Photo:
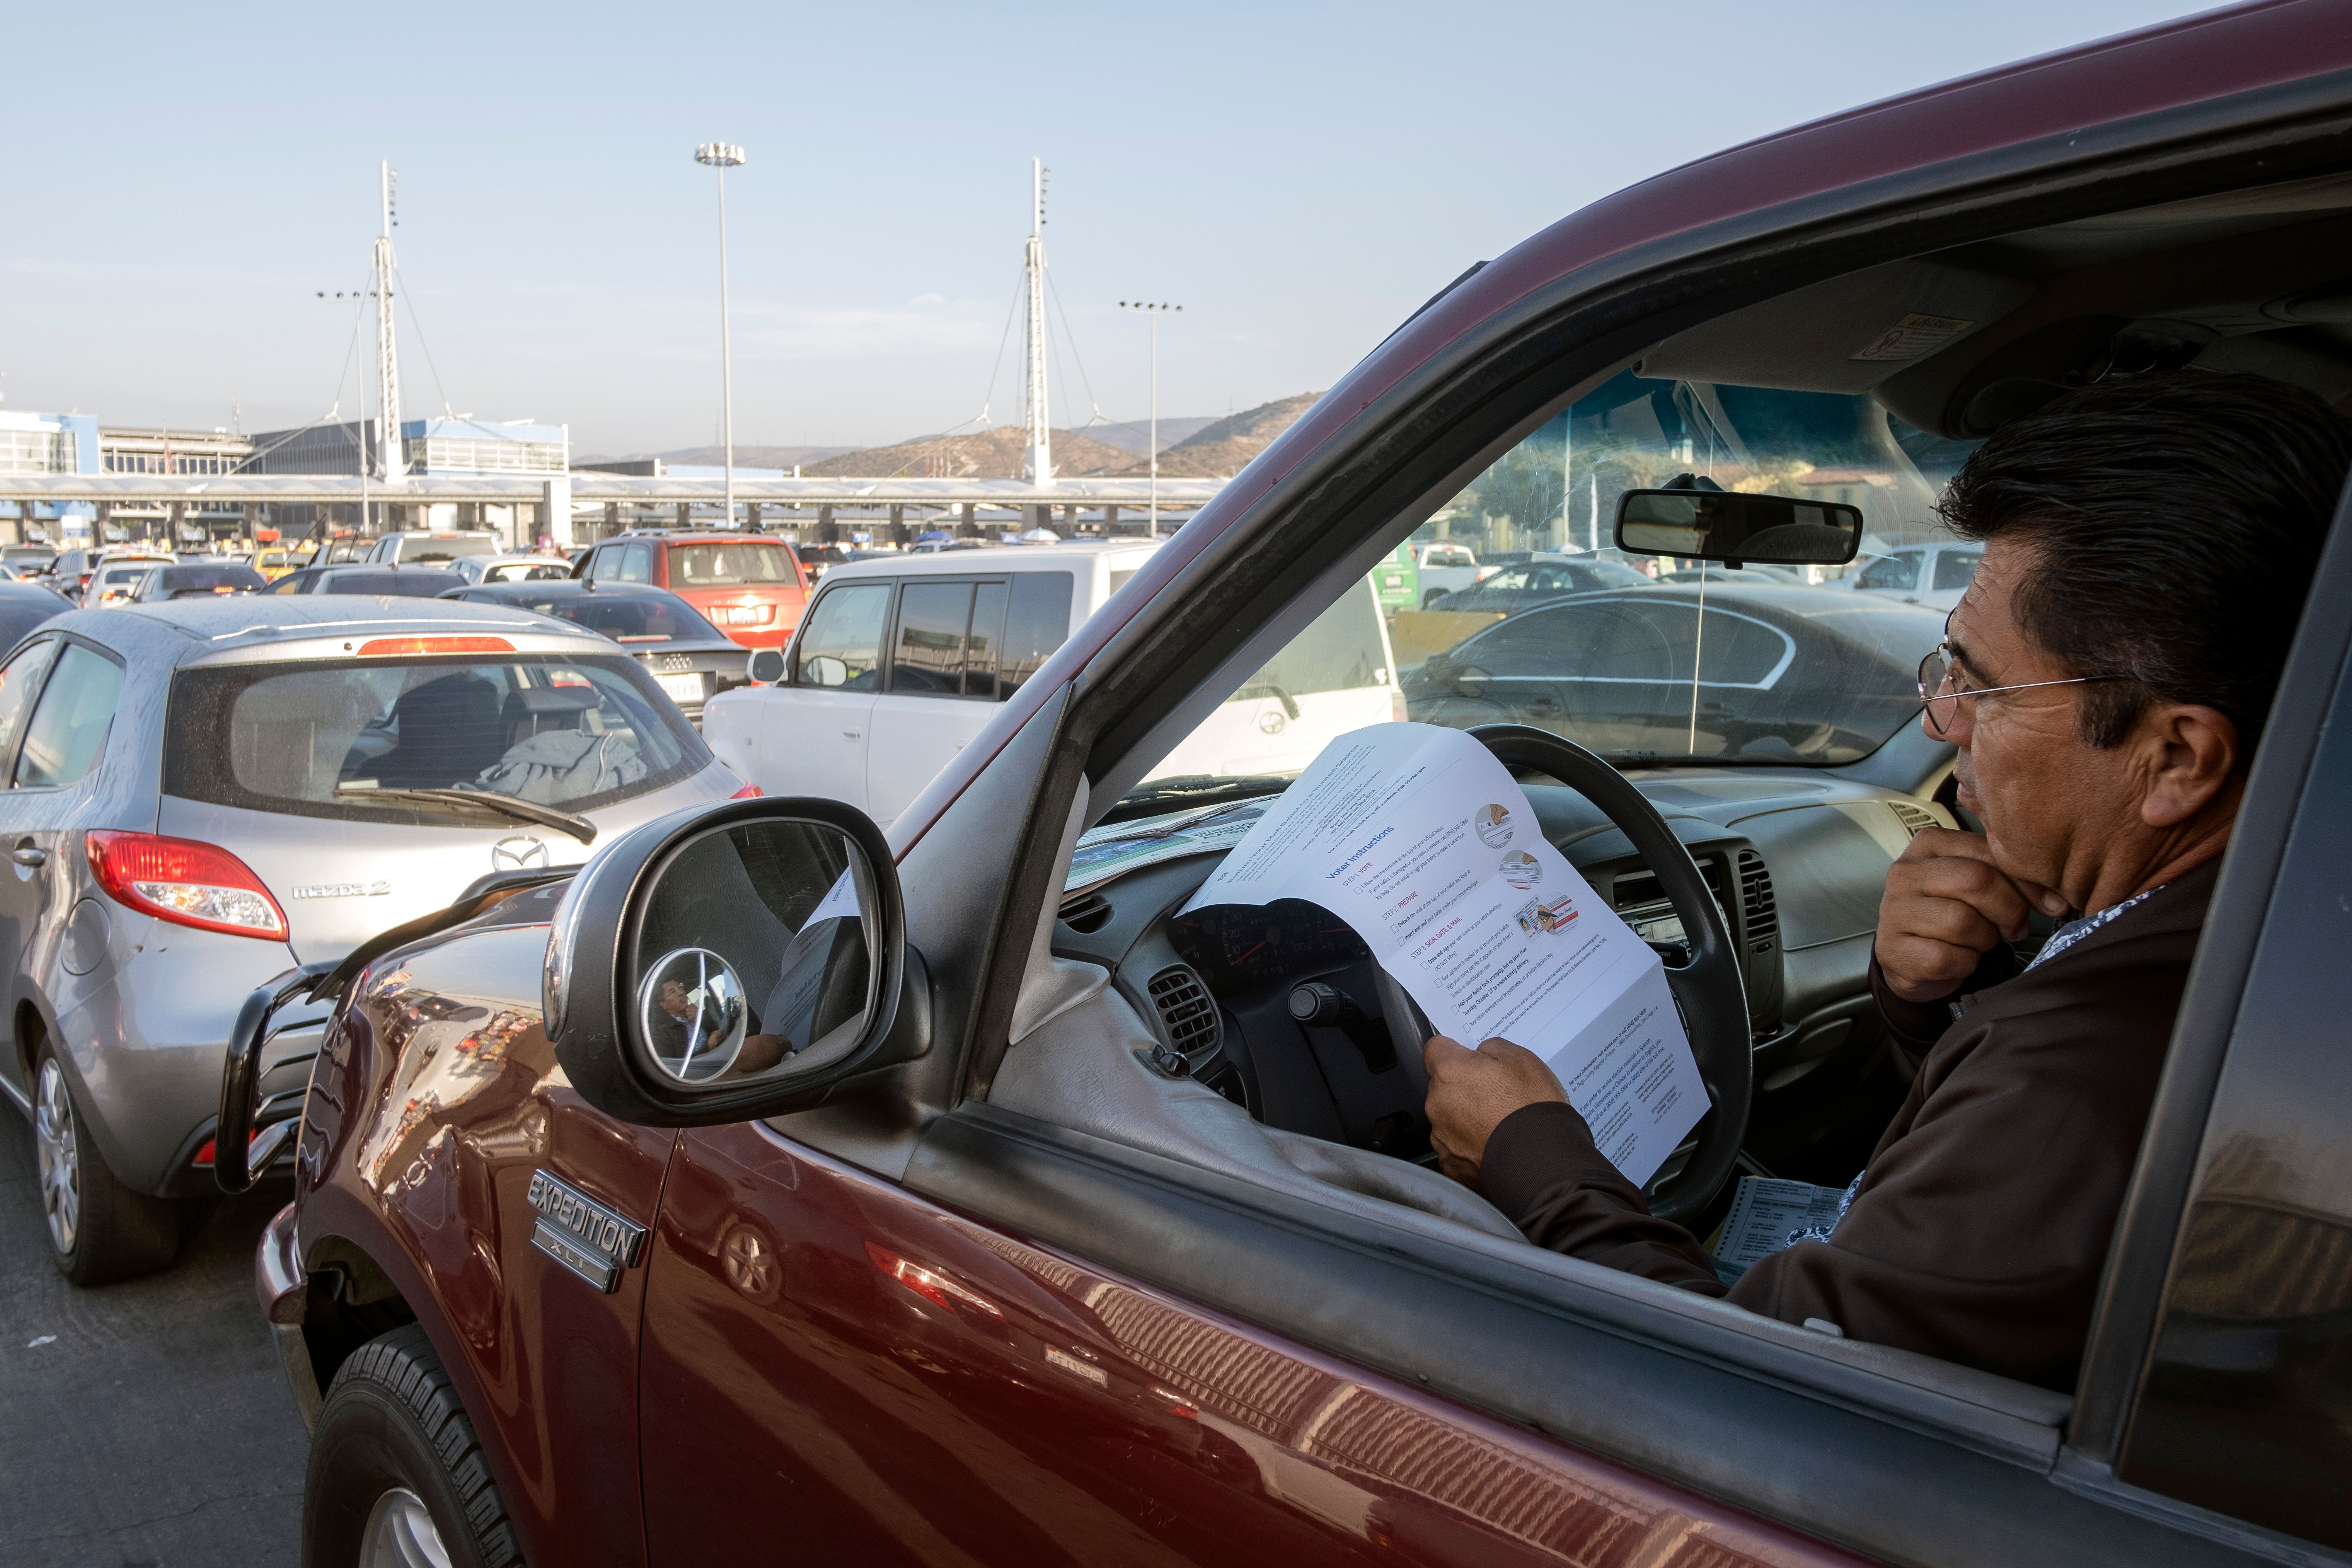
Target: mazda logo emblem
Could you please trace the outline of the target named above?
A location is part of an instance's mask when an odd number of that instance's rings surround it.
[[[549,863],[548,846],[538,837],[527,835],[517,835],[501,839],[492,846],[490,855],[493,871],[504,871],[545,868]]]

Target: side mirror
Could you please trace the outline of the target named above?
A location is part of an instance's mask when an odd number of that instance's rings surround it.
[[[1624,491],[1619,501],[1615,535],[1618,549],[1634,553],[1681,557],[1738,565],[1747,563],[1791,565],[1838,564],[1853,559],[1864,531],[1863,512],[1852,505],[1713,489],[1664,489]]]
[[[849,679],[848,665],[836,656],[819,655],[803,660],[803,670],[808,683],[817,686],[835,688],[845,686]]]
[[[676,814],[630,831],[594,856],[573,881],[551,924],[543,984],[546,1028],[572,1087],[599,1110],[635,1124],[677,1126],[731,1122],[805,1109],[827,1100],[845,1080],[924,1054],[929,1044],[927,980],[906,943],[898,883],[885,839],[866,815],[834,800],[748,799]]]
[[[785,672],[785,661],[783,652],[776,648],[762,648],[753,651],[749,661],[748,675],[752,681],[763,684],[776,684],[783,679]]]

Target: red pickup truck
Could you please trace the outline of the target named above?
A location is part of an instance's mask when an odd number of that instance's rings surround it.
[[[299,1116],[258,1129],[247,1163],[293,1163],[295,1196],[261,1244],[257,1281],[312,1435],[305,1561],[684,1564],[742,1559],[945,1563],[2111,1564],[2347,1562],[2352,1533],[2352,1076],[2343,1066],[2352,743],[2352,552],[2340,514],[2252,773],[2074,1383],[2045,1387],[1753,1313],[1536,1247],[1430,1157],[1414,1005],[1343,927],[1307,907],[1181,915],[1216,846],[1096,877],[1081,839],[1283,788],[1248,770],[1137,784],[1220,700],[1312,658],[1315,616],[1516,444],[1538,477],[1571,468],[1559,537],[1589,540],[1588,502],[1667,472],[1706,438],[1784,487],[1832,472],[1878,535],[1916,522],[1970,444],[2069,385],[2137,364],[2204,364],[2352,395],[2352,5],[2284,0],[2207,14],[1874,104],[1681,167],[1575,213],[1460,279],[1414,315],[1218,496],[1009,703],[883,837],[856,810],[821,800],[740,800],[627,833],[575,874],[523,872],[248,1002],[224,1080],[221,1178],[233,1184],[278,1019],[332,1006]],[[1522,730],[1512,742],[1543,831],[1635,928],[1686,955],[1671,973],[1712,1108],[1650,1196],[1703,1236],[1743,1170],[1840,1184],[1859,1167],[1902,1086],[1865,984],[1878,888],[1909,833],[1953,820],[1952,750],[1919,729],[1911,664],[1940,633],[1930,613],[1801,584],[1721,589],[1725,657],[1758,665],[1656,720],[1690,750],[1628,741],[1611,768]],[[1880,616],[1820,679],[1773,653],[1831,614]],[[1462,652],[1428,721],[1482,723],[1510,669],[1498,650],[1474,680]],[[1639,617],[1700,590],[1658,586],[1615,595],[1608,613]],[[917,651],[945,668],[962,655],[952,626]],[[1339,1026],[1296,1007],[1311,982]]]

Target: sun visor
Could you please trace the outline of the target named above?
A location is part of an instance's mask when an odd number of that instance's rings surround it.
[[[1641,376],[1852,395],[1868,392],[1889,376],[1921,363],[2019,308],[2032,293],[2035,285],[2022,279],[1928,261],[1906,259],[1811,285],[1701,324],[1665,341],[1643,357],[1636,369]]]

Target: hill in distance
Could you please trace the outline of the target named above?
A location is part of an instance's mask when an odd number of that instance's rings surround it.
[[[920,437],[890,446],[847,452],[804,463],[803,473],[829,477],[888,478],[902,476],[1018,479],[1025,451],[1023,427],[999,426],[980,432]],[[1161,419],[1160,472],[1166,477],[1232,477],[1313,405],[1320,394],[1310,393],[1276,401],[1220,419]],[[1146,432],[1143,426],[1097,425],[1082,429],[1053,432],[1053,456],[1059,477],[1142,477],[1149,473]],[[1169,446],[1171,433],[1190,426],[1191,434]]]
[[[853,448],[833,446],[760,446],[738,444],[733,454],[738,467],[779,468],[788,472],[793,466],[820,461]],[[718,444],[656,453],[634,454],[636,458],[652,458],[675,465],[719,467],[725,463],[725,449]],[[629,460],[583,457],[576,461]]]
[[[879,478],[912,477],[1020,479],[1025,452],[1025,429],[1007,425],[971,433],[922,437],[890,446],[845,453],[803,467],[803,474],[831,477]],[[1058,477],[1093,476],[1127,468],[1135,457],[1076,431],[1056,430],[1052,435],[1052,452]]]
[[[1205,424],[1191,437],[1161,451],[1158,469],[1163,477],[1230,477],[1237,473],[1313,405],[1322,394],[1309,393],[1278,400]],[[1120,471],[1122,478],[1149,473],[1148,466],[1131,464]]]

